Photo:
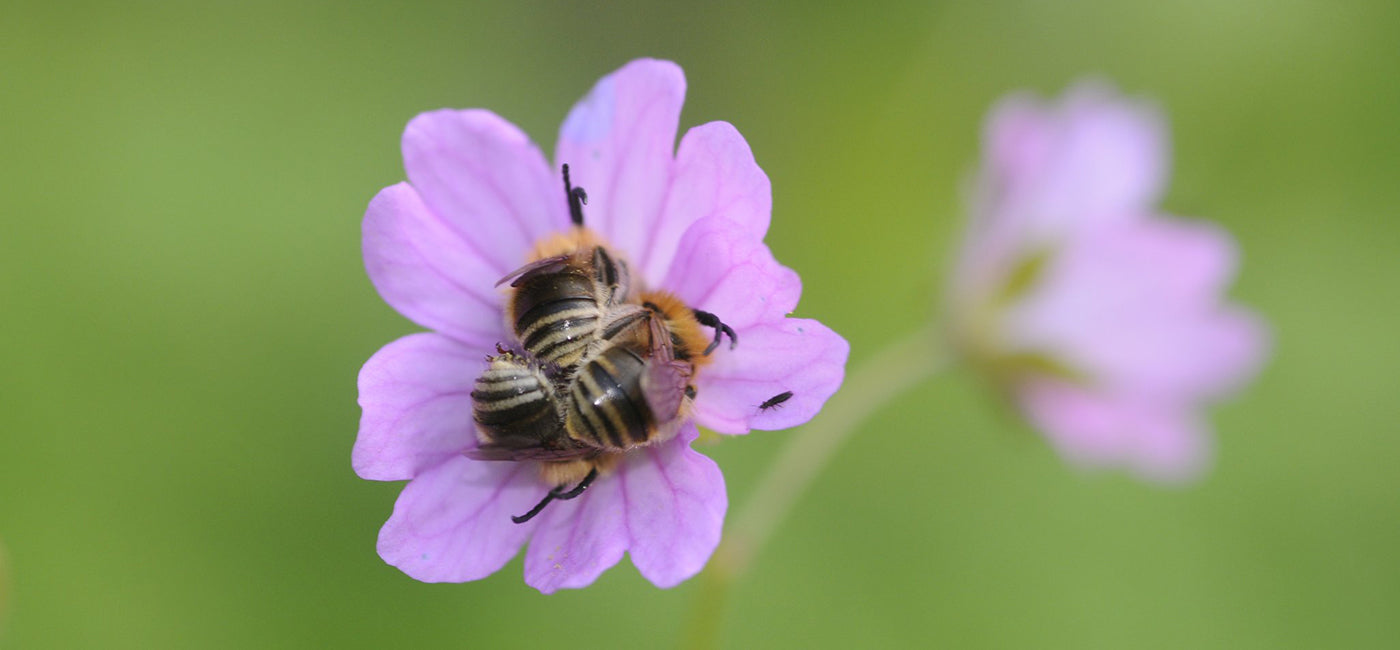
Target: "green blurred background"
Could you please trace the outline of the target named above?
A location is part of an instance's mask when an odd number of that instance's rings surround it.
[[[672,645],[696,603],[697,583],[659,592],[625,562],[587,589],[544,597],[522,584],[519,559],[488,580],[463,585],[420,585],[378,559],[373,544],[400,486],[358,480],[348,462],[357,427],[355,373],[376,348],[415,328],[379,300],[361,268],[359,219],[376,190],[404,178],[397,141],[414,114],[439,107],[491,107],[551,149],[558,122],[597,78],[638,55],[676,59],[690,78],[683,127],[721,118],[738,125],[774,183],[773,249],[806,281],[800,315],[820,318],[850,338],[854,364],[929,319],[954,240],[984,112],[997,97],[1016,88],[1055,94],[1084,74],[1097,74],[1164,104],[1173,122],[1175,162],[1167,209],[1216,219],[1238,236],[1246,258],[1234,295],[1262,312],[1275,328],[1276,353],[1256,384],[1216,412],[1220,461],[1206,480],[1181,490],[1145,486],[1119,474],[1074,472],[968,377],[952,374],[914,390],[869,422],[806,496],[732,594],[720,639],[729,647],[879,646],[1168,648],[1393,647],[1400,639],[1400,447],[1396,403],[1400,165],[1399,3],[1201,2],[1125,5],[1115,2],[734,6],[713,5],[226,3],[9,4],[0,23],[0,194],[0,555],[9,559],[0,644],[17,648],[545,646]],[[754,435],[707,449],[727,472],[732,511],[746,502],[762,470],[793,432]]]

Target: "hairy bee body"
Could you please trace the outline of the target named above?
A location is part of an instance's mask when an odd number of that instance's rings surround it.
[[[513,520],[521,524],[538,514],[550,501],[575,498],[600,475],[608,473],[629,450],[674,438],[695,396],[694,376],[726,334],[736,344],[735,332],[708,312],[692,310],[678,296],[633,285],[626,262],[607,247],[600,237],[583,226],[581,209],[587,195],[569,184],[568,167],[564,166],[564,181],[574,227],[536,245],[530,262],[497,283],[511,285],[504,315],[518,345],[488,358],[489,366],[475,382],[472,397],[479,446],[464,453],[479,460],[540,461],[542,479],[555,486],[533,510]],[[701,326],[714,328],[713,342],[701,331]]]
[[[471,396],[473,400],[473,416],[478,428],[478,438],[482,443],[506,449],[523,449],[549,442],[549,433],[559,429],[562,421],[562,411],[555,387],[539,365],[510,351],[491,358],[487,370],[476,380]]]
[[[524,350],[539,360],[566,368],[576,365],[594,341],[625,325],[616,322],[628,310],[622,309],[630,291],[630,277],[626,263],[612,255],[603,245],[582,245],[565,253],[537,260],[507,277],[511,282],[512,292],[508,300],[506,315],[508,323]],[[587,241],[593,237],[580,229],[578,239]]]

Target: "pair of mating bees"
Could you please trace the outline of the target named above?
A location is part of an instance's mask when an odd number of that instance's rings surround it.
[[[519,346],[499,346],[471,393],[479,446],[466,454],[478,460],[541,461],[543,478],[555,486],[530,512],[512,518],[517,524],[530,520],[553,500],[567,500],[579,496],[599,475],[612,469],[627,451],[674,438],[696,395],[696,372],[728,335],[731,350],[737,343],[736,333],[711,313],[692,309],[671,293],[647,290],[632,279],[626,262],[611,252],[583,223],[584,189],[571,186],[566,165],[563,174],[573,228],[535,247],[534,261],[503,278],[496,286],[510,283],[505,315]],[[702,328],[714,329],[712,338]]]

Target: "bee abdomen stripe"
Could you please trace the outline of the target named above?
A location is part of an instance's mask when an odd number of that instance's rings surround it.
[[[539,390],[542,381],[533,375],[521,375],[518,371],[503,372],[489,371],[477,379],[475,392],[502,393],[512,392],[517,393]]]
[[[495,411],[512,408],[520,404],[541,400],[543,396],[543,390],[537,389],[525,392],[517,391],[489,391],[477,390],[472,392],[472,398],[476,400],[478,409]]]
[[[592,407],[586,410],[580,405],[584,403],[575,398],[572,402],[572,409],[577,417],[575,421],[586,431],[574,431],[575,435],[587,435],[596,446],[607,447],[611,444],[604,439],[600,430],[604,429],[604,423],[597,416]]]
[[[587,366],[587,372],[580,375],[578,386],[582,388],[585,397],[594,404],[604,417],[609,436],[619,447],[645,442],[648,436],[645,423],[635,407],[630,393],[617,378],[617,367],[609,363],[606,356]]]
[[[574,312],[596,315],[598,308],[596,300],[591,297],[569,297],[545,301],[537,304],[516,319],[516,329],[523,334],[541,323],[547,324],[567,317]]]
[[[525,340],[525,346],[542,359],[553,360],[584,348],[591,341],[591,337],[586,335],[592,331],[592,325],[597,319],[591,318],[579,319],[566,323],[567,327],[560,327],[552,331],[544,329]]]
[[[509,400],[494,402],[487,400],[477,400],[474,415],[478,423],[487,426],[506,426],[517,427],[550,415],[552,407],[542,394],[537,392],[529,396],[518,396]]]

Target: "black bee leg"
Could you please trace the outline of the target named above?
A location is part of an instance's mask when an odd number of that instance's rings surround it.
[[[573,187],[570,181],[568,164],[563,164],[562,169],[566,193],[566,197],[569,203],[571,222],[577,226],[582,226],[584,222],[582,209],[582,205],[587,204],[587,195],[583,188],[579,187]]]
[[[529,511],[523,515],[510,517],[515,524],[521,524],[530,520],[540,513],[547,505],[550,502],[556,498],[556,494],[554,490],[550,490],[540,502]]]
[[[695,317],[701,325],[713,328],[715,332],[715,336],[711,344],[703,351],[702,355],[707,356],[721,344],[722,336],[728,335],[731,342],[729,348],[733,349],[737,344],[737,336],[733,329],[724,323],[714,314],[700,310],[693,310]]]
[[[567,500],[575,498],[581,495],[591,484],[596,478],[598,474],[597,469],[593,468],[579,484],[569,491],[561,493],[557,492],[558,488],[551,492],[556,500]]]
[[[578,497],[588,488],[598,475],[595,467],[577,486],[570,490],[562,492],[563,485],[557,486],[549,491],[543,499],[526,514],[518,516],[512,516],[512,521],[517,524],[525,523],[538,515],[552,500],[568,500]]]

